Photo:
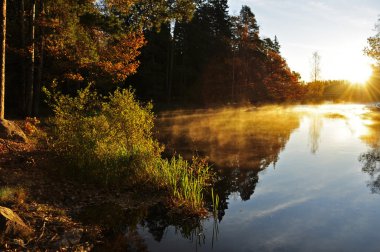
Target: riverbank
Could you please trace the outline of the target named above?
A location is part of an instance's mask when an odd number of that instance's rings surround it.
[[[33,232],[32,236],[25,241],[16,236],[12,237],[6,237],[0,245],[0,250],[11,251],[26,249],[31,250],[59,250],[66,249],[72,251],[83,251],[90,250],[95,246],[103,244],[106,228],[98,224],[83,224],[79,217],[81,209],[90,205],[96,205],[107,202],[116,204],[125,209],[132,209],[148,207],[161,201],[165,201],[164,195],[159,192],[154,193],[130,189],[125,191],[109,189],[100,189],[94,185],[78,183],[58,174],[58,169],[63,165],[58,158],[54,158],[45,146],[33,142],[23,143],[0,139],[0,205],[10,208],[21,217],[26,224],[32,228]],[[134,246],[131,240],[129,246]]]

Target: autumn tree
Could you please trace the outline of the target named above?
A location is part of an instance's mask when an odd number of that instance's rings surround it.
[[[269,100],[277,102],[296,101],[300,99],[303,95],[303,90],[300,83],[297,74],[291,71],[286,62],[281,56],[274,48],[274,49],[267,52],[267,58],[265,64],[265,71],[266,73],[263,82],[267,90],[267,95]]]
[[[285,60],[280,53],[280,44],[276,35],[273,40],[270,38],[261,38],[259,28],[254,14],[248,6],[243,6],[240,12],[239,16],[233,17],[233,34],[231,46],[233,53],[232,62],[234,90],[236,89],[236,95],[238,100],[247,100],[253,102],[264,102],[269,101],[276,102],[280,102],[299,99],[302,93],[302,89],[300,86],[298,76],[290,70]]]
[[[8,77],[14,83],[19,83],[11,88],[9,95],[21,98],[18,104],[29,115],[38,113],[39,95],[41,84],[48,85],[55,78],[65,92],[72,92],[89,82],[94,82],[98,89],[105,91],[113,90],[116,85],[123,84],[126,78],[136,73],[140,63],[137,58],[146,42],[145,33],[154,28],[160,27],[162,23],[167,23],[174,19],[179,20],[188,20],[191,16],[194,9],[194,2],[190,0],[164,0],[160,1],[140,0],[104,0],[99,1],[85,0],[81,1],[73,0],[42,0],[24,1],[10,0],[13,8],[8,12],[11,16],[10,35],[13,39],[9,45],[10,61],[10,73]],[[13,103],[19,99],[11,99]]]
[[[107,2],[98,1],[99,5],[95,5],[90,1],[84,1],[80,4],[64,0],[58,1],[50,2],[51,6],[47,6],[45,31],[46,29],[46,49],[49,61],[60,59],[53,67],[50,72],[60,71],[60,79],[64,80],[69,84],[76,85],[86,79],[87,81],[96,80],[100,83],[116,83],[124,80],[130,75],[136,72],[138,65],[136,58],[139,54],[139,50],[144,43],[144,39],[141,29],[128,29],[133,25],[127,26],[124,25],[125,18],[134,1],[111,1]]]
[[[378,101],[380,98],[380,18],[375,26],[377,33],[373,36],[367,39],[368,46],[364,49],[364,53],[368,56],[374,59],[377,62],[372,66],[373,70],[373,73],[369,81],[369,86],[368,84],[369,92],[372,96],[372,100]]]
[[[143,48],[143,53],[140,58],[142,63],[140,71],[133,80],[139,93],[149,100],[165,101],[165,93],[178,102],[187,102],[199,104],[245,101],[257,102],[276,101],[287,101],[299,97],[300,92],[299,77],[291,71],[280,54],[280,45],[277,37],[271,38],[260,38],[259,29],[255,16],[248,6],[243,6],[239,16],[228,16],[228,6],[226,1],[199,1],[193,19],[189,22],[177,22],[173,25],[167,24],[157,33],[149,33],[147,46]],[[167,85],[168,81],[174,85]],[[171,87],[169,92],[167,86]]]
[[[380,18],[375,26],[376,31],[377,29],[377,33],[373,36],[367,39],[368,45],[364,50],[365,54],[369,56],[376,60],[379,65],[380,63]]]

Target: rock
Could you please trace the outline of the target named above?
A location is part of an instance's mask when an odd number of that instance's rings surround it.
[[[1,238],[15,238],[28,239],[32,236],[33,232],[33,230],[23,222],[23,220],[14,212],[10,209],[5,207],[0,206],[0,233],[3,237]]]
[[[23,142],[28,142],[28,140],[25,134],[21,128],[16,124],[10,121],[3,119],[5,120],[0,120],[0,138],[18,141]]]

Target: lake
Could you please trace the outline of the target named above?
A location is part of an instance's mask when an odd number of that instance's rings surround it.
[[[165,215],[164,206],[158,206],[139,219],[137,227],[133,232],[139,238],[141,250],[158,251],[343,251],[380,251],[380,113],[369,109],[364,105],[319,105],[317,106],[297,106],[281,107],[277,106],[211,109],[191,111],[175,111],[160,113],[157,119],[158,138],[166,145],[167,152],[179,154],[187,158],[196,155],[208,158],[218,177],[214,188],[220,199],[218,214],[202,220],[185,220],[179,221]]]

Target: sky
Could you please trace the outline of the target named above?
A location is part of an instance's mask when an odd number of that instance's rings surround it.
[[[321,78],[325,80],[332,79],[343,79],[358,82],[364,81],[371,73],[371,60],[363,54],[363,50],[367,43],[367,38],[376,34],[375,25],[380,16],[380,0],[263,0],[228,0],[230,14],[237,15],[243,5],[249,6],[254,14],[259,25],[261,36],[273,38],[277,35],[281,48],[281,54],[287,61],[289,66],[292,70],[300,73],[303,80],[309,81],[311,74],[311,60],[313,52],[317,51],[321,57]]]

